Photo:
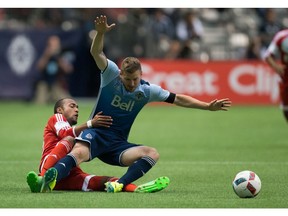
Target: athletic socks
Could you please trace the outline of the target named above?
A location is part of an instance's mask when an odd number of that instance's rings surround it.
[[[130,183],[133,182],[141,177],[149,171],[156,163],[156,161],[152,159],[152,158],[148,156],[144,156],[129,167],[127,171],[118,181],[120,183],[121,183],[125,186]]]
[[[76,166],[77,162],[73,155],[69,154],[67,156],[58,161],[54,167],[58,172],[57,178],[57,182],[58,182],[62,179],[68,176],[72,168]]]
[[[134,184],[130,183],[123,187],[122,191],[125,192],[134,192],[138,186]],[[111,182],[117,181],[118,183],[119,178],[115,177],[112,177],[108,180]],[[106,180],[105,184],[107,182]]]
[[[47,170],[55,165],[57,161],[61,159],[67,155],[72,149],[73,148],[73,144],[66,140],[61,140],[63,141],[58,142],[54,149],[51,152],[44,160],[42,166],[40,175],[43,176]]]

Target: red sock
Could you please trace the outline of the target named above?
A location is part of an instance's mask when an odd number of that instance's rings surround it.
[[[127,185],[123,188],[123,191],[128,192],[134,192],[137,187],[137,185],[131,183]]]
[[[54,149],[53,149],[43,162],[41,171],[40,175],[43,176],[47,170],[55,165],[57,161],[64,157],[65,156],[72,150],[73,144],[66,140],[60,140],[62,141],[58,142]]]
[[[93,176],[89,181],[88,188],[86,189],[89,189],[93,191],[105,191],[105,183],[110,180],[111,177],[107,176]]]

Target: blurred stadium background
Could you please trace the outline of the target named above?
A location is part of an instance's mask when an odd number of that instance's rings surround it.
[[[204,8],[200,9],[176,8],[77,8],[1,8],[0,13],[0,72],[0,99],[5,100],[18,99],[30,101],[35,101],[36,87],[41,75],[36,65],[45,48],[48,37],[52,35],[57,35],[61,38],[62,47],[70,52],[66,57],[73,65],[73,72],[65,76],[65,87],[71,96],[87,98],[96,96],[99,79],[96,72],[98,70],[89,52],[91,41],[95,33],[93,20],[97,16],[103,14],[107,15],[109,23],[115,22],[118,27],[106,35],[105,52],[108,57],[118,63],[125,56],[135,56],[146,61],[143,69],[149,69],[156,74],[164,71],[165,75],[175,72],[184,73],[184,77],[170,76],[169,81],[158,80],[161,75],[152,77],[148,74],[145,78],[162,85],[172,91],[178,91],[178,93],[187,93],[202,99],[226,96],[232,97],[233,102],[239,103],[274,104],[278,103],[278,95],[275,89],[276,76],[262,61],[263,54],[274,34],[281,29],[288,27],[287,8]],[[195,84],[195,80],[209,70],[212,74],[212,82],[218,82],[217,88],[210,83],[205,91],[197,86],[209,81],[205,77]],[[191,81],[184,85],[194,84],[189,91],[177,88],[184,83],[179,80],[187,79],[192,70]],[[231,73],[240,67],[250,65],[247,61],[252,62],[252,69],[246,68],[241,77]],[[185,64],[189,65],[190,69],[181,68]],[[165,67],[168,60],[172,68]],[[227,73],[225,75],[218,77],[219,73]],[[221,62],[216,66],[210,63]],[[226,68],[232,61],[233,63],[230,67]],[[161,65],[157,60],[164,61]],[[222,92],[218,89],[222,86]],[[58,97],[62,95],[55,93]],[[257,88],[253,92],[252,88]]]

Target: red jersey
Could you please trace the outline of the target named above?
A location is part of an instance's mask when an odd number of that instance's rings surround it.
[[[76,137],[75,130],[74,132],[75,127],[71,127],[71,126],[64,116],[61,114],[57,113],[50,117],[44,129],[44,133],[43,138],[44,140],[42,150],[42,155],[40,164],[42,164],[44,158],[50,153],[60,140],[62,140],[64,137],[69,136]]]
[[[285,73],[285,76],[288,76],[288,29],[286,29],[281,31],[280,31],[276,34],[275,35],[267,50],[266,49],[265,57],[270,56],[268,55],[278,56],[280,59],[282,64],[287,65]]]
[[[272,55],[274,57],[279,57],[280,60],[282,64],[286,66],[285,69],[284,75],[282,78],[281,76],[282,82],[279,82],[279,87],[280,95],[282,102],[283,106],[288,108],[288,28],[277,33],[276,33],[271,42],[265,53],[265,58]],[[288,113],[287,115],[287,121],[288,119]]]
[[[118,179],[113,177],[105,176],[99,176],[91,175],[82,171],[80,167],[76,166],[71,169],[69,176],[56,183],[54,190],[65,190],[100,191],[104,191],[105,186],[104,183],[112,179]],[[43,138],[44,138],[43,148],[39,171],[41,172],[41,166],[46,157],[48,156],[55,147],[59,141],[68,136],[76,137],[75,131],[75,127],[72,127],[63,115],[57,113],[50,117],[44,130],[44,134]]]

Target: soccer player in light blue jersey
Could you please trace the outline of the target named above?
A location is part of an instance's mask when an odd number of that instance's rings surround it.
[[[155,148],[128,142],[128,138],[131,127],[137,115],[146,104],[150,102],[164,102],[173,104],[183,107],[215,111],[221,110],[226,111],[230,108],[231,102],[228,98],[206,102],[201,101],[187,95],[173,93],[166,90],[157,85],[151,84],[141,79],[142,75],[141,64],[137,58],[132,57],[128,57],[123,60],[120,70],[113,61],[107,59],[103,51],[105,33],[114,28],[115,24],[108,25],[106,16],[101,16],[96,18],[95,25],[97,32],[92,43],[90,51],[97,65],[101,71],[101,82],[99,94],[92,112],[90,118],[100,111],[113,118],[113,123],[110,128],[89,128],[83,131],[76,139],[77,140],[71,152],[57,163],[54,168],[50,168],[44,176],[48,180],[51,185],[51,180],[58,181],[67,176],[72,168],[83,162],[98,158],[107,164],[128,167],[127,172],[116,182],[106,182],[106,188],[107,192],[117,192],[122,191],[123,186],[133,182],[141,177],[151,169],[156,163],[159,158],[159,154]],[[163,190],[169,183],[169,177],[161,177],[139,188],[139,192],[153,192]],[[89,127],[90,120],[86,123]]]

